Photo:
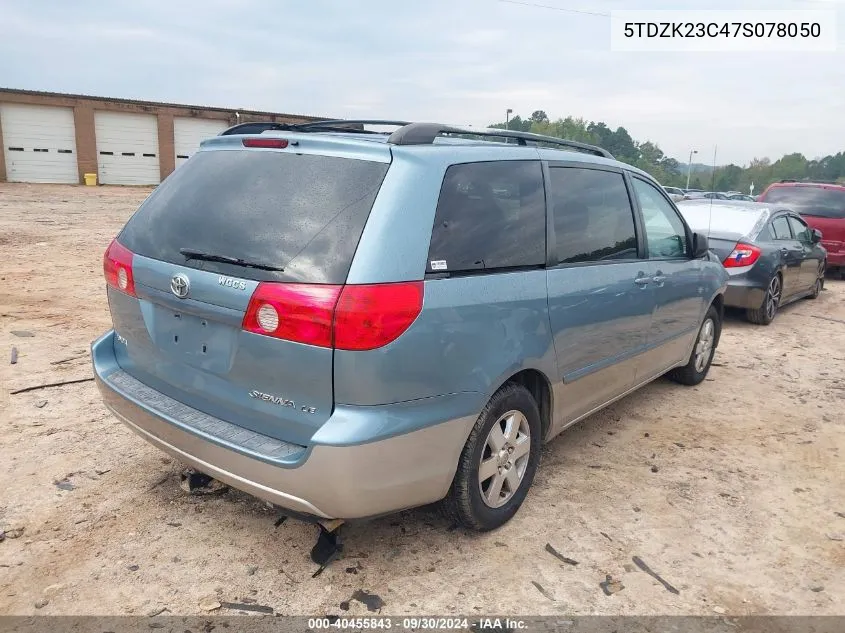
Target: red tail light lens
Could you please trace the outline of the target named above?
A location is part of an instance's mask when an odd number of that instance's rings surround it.
[[[370,285],[348,285],[343,287],[335,313],[335,348],[345,350],[369,350],[384,346],[396,339],[407,330],[421,312],[424,292],[423,281],[416,282]]]
[[[323,347],[332,347],[332,324],[334,309],[341,291],[341,286],[330,285],[271,283],[262,281],[258,286],[252,296],[241,327],[246,331],[287,340]]]
[[[247,138],[242,141],[243,147],[260,148],[268,148],[283,149],[287,147],[289,143],[287,139],[269,138]]]
[[[114,239],[105,253],[103,258],[104,274],[107,284],[124,293],[131,296],[136,296],[134,278],[132,266],[134,254]]]
[[[758,247],[751,245],[742,243],[738,243],[729,256],[724,260],[723,264],[726,268],[733,267],[740,267],[749,266],[755,263],[761,255],[761,251]]]
[[[356,351],[376,349],[395,340],[410,327],[422,309],[424,289],[422,281],[418,282],[344,286],[308,284],[260,283],[251,297],[241,328],[249,332],[316,346]]]

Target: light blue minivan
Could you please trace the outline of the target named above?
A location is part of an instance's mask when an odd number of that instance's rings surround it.
[[[450,517],[470,529],[491,530],[510,520],[525,499],[539,463],[541,444],[581,419],[663,374],[689,386],[704,380],[720,338],[727,273],[708,249],[707,237],[691,231],[661,186],[644,172],[617,161],[602,148],[525,133],[396,121],[389,132],[374,131],[369,122],[328,121],[301,125],[266,125],[263,133],[242,134],[237,128],[210,140],[146,199],[104,254],[104,268],[113,329],[91,345],[96,380],[108,408],[141,437],[195,469],[301,516],[322,519],[363,519],[441,500]]]

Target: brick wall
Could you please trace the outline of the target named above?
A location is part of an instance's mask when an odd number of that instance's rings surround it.
[[[77,162],[79,181],[83,183],[83,173],[97,172],[97,159],[94,114],[96,110],[152,114],[157,115],[161,179],[166,178],[175,168],[175,154],[173,129],[175,117],[190,117],[225,121],[230,126],[237,122],[266,121],[295,123],[317,120],[324,117],[258,111],[217,108],[75,95],[6,89],[0,88],[0,102],[73,108],[77,151]],[[2,142],[2,128],[0,128],[0,182],[6,182],[6,168]]]

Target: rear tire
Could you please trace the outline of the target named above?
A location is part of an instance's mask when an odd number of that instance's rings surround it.
[[[762,325],[769,325],[774,319],[778,310],[782,296],[782,280],[779,274],[776,274],[770,281],[760,307],[756,309],[750,309],[746,310],[746,316],[747,320],[755,324]]]
[[[442,503],[443,512],[452,522],[473,530],[486,531],[498,528],[514,516],[523,502],[531,485],[538,466],[542,441],[542,426],[538,406],[530,392],[521,385],[507,383],[495,393],[480,414],[463,449],[450,491]]]
[[[706,314],[701,326],[688,362],[684,367],[678,367],[668,372],[667,377],[672,380],[681,384],[691,386],[697,385],[703,381],[709,371],[721,333],[721,321],[717,309],[711,305]]]

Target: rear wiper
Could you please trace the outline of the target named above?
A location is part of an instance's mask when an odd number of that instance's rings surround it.
[[[223,255],[210,254],[205,252],[187,248],[180,248],[178,251],[188,259],[192,259],[217,262],[226,263],[238,266],[263,270],[283,272],[285,268],[260,263],[252,262],[239,258]]]

